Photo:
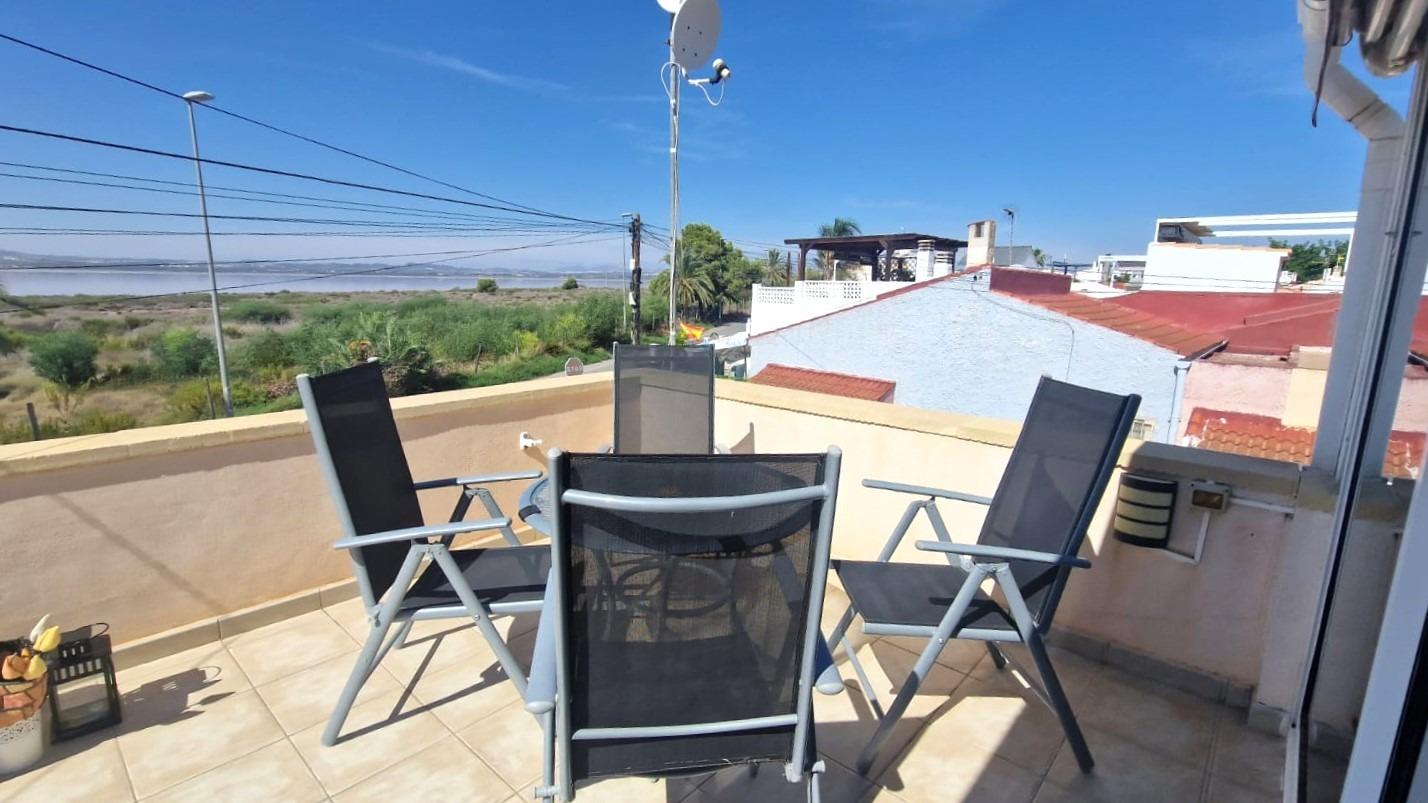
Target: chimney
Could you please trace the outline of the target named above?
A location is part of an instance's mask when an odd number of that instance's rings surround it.
[[[996,221],[990,219],[974,222],[968,225],[966,264],[968,269],[994,263],[996,232]]]
[[[954,261],[954,252],[948,251],[938,251],[935,255],[933,274],[936,277],[946,276],[955,270]]]
[[[915,278],[918,282],[934,277],[934,241],[930,239],[924,239],[917,242]]]

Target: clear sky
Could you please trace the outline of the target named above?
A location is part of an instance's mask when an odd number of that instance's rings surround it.
[[[999,0],[831,0],[808,2],[726,0],[720,46],[734,72],[724,105],[712,109],[692,90],[684,93],[682,221],[707,221],[732,237],[759,242],[808,235],[835,216],[854,217],[867,233],[907,230],[963,237],[968,222],[1017,207],[1016,240],[1082,261],[1103,252],[1142,253],[1157,216],[1353,209],[1365,146],[1360,137],[1326,108],[1313,129],[1293,0],[1217,0],[1185,6],[1119,2],[1060,3]],[[653,2],[520,2],[324,3],[254,0],[242,3],[11,3],[0,31],[181,91],[204,88],[224,107],[477,190],[567,214],[606,220],[637,210],[651,223],[668,225],[667,107],[658,78],[669,18]],[[0,122],[186,153],[189,131],[182,103],[0,41]],[[198,118],[205,156],[450,195],[454,193],[208,112]],[[493,241],[417,238],[219,237],[219,259],[358,255],[486,246]],[[192,165],[0,132],[0,159],[187,182]],[[193,212],[193,198],[0,178],[3,201]],[[0,248],[88,256],[202,256],[199,238],[16,236],[0,231]],[[0,210],[0,225],[194,229],[195,221]],[[444,209],[453,208],[212,168],[209,183]],[[511,266],[613,265],[621,254],[616,240],[501,256]],[[214,213],[364,217],[214,199]],[[1372,83],[1396,107],[1407,99],[1408,78]],[[228,231],[274,226],[229,221]]]

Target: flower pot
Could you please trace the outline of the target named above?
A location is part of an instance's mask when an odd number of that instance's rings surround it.
[[[45,746],[43,708],[47,692],[47,675],[32,681],[0,681],[0,776],[17,773],[36,763],[43,754]]]

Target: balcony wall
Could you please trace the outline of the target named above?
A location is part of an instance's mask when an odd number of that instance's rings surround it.
[[[0,635],[22,634],[45,612],[67,627],[97,620],[111,623],[116,641],[129,641],[352,577],[346,557],[330,548],[339,527],[315,460],[302,410],[235,419],[149,428],[95,436],[0,446],[0,555],[5,556],[0,598]],[[556,379],[398,399],[393,402],[414,476],[421,480],[467,473],[542,467],[542,449],[518,452],[518,434],[525,430],[572,449],[593,449],[608,438],[612,415],[608,374]],[[422,494],[428,521],[444,521],[457,493],[447,488]],[[513,514],[520,483],[492,487],[505,511]]]
[[[0,635],[20,633],[46,611],[66,625],[99,620],[110,622],[122,643],[349,579],[347,560],[329,547],[337,528],[300,411],[0,447],[0,554],[6,555]],[[1271,714],[1292,704],[1322,573],[1331,508],[1320,477],[1308,492],[1297,465],[1135,441],[1122,454],[1122,470],[1226,483],[1237,496],[1299,509],[1292,515],[1240,505],[1211,515],[1202,562],[1192,564],[1114,540],[1107,531],[1114,489],[1100,508],[1083,551],[1095,567],[1074,574],[1058,614],[1056,631],[1079,646],[1135,670],[1215,692],[1256,690],[1255,704]],[[837,444],[845,454],[834,547],[837,557],[870,559],[877,554],[909,498],[860,486],[867,477],[993,493],[1018,431],[1014,423],[720,380],[717,384],[717,440],[739,452],[811,451]],[[609,440],[611,416],[609,374],[543,380],[396,400],[393,406],[417,478],[542,466],[541,448],[518,452],[517,435],[526,429],[549,446],[588,451]],[[1332,718],[1347,725],[1358,708],[1353,681],[1365,672],[1376,634],[1373,613],[1381,598],[1411,484],[1400,481],[1369,496],[1349,551],[1351,616],[1339,621],[1326,674],[1342,689]],[[984,510],[977,506],[943,501],[939,506],[956,538],[974,539]],[[1171,541],[1178,549],[1192,553],[1202,519],[1181,498]],[[896,557],[937,562],[912,546],[932,532],[921,518]],[[425,495],[427,516],[438,521],[448,514],[454,495],[448,490]],[[498,493],[504,509],[513,513],[518,486]]]

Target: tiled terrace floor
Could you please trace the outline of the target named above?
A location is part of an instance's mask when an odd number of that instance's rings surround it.
[[[53,747],[42,766],[0,782],[0,800],[12,801],[363,801],[528,801],[540,773],[539,731],[474,628],[452,621],[417,626],[408,647],[393,651],[367,684],[336,748],[322,748],[319,734],[366,631],[360,608],[355,600],[121,672],[126,721],[116,730]],[[910,710],[869,782],[848,769],[873,728],[872,716],[853,682],[841,696],[816,696],[819,746],[828,763],[823,789],[826,801],[1063,801],[1072,800],[1243,803],[1278,800],[1283,743],[1242,726],[1242,713],[1059,651],[1053,656],[1098,762],[1094,775],[1080,774],[1054,717],[1008,673],[997,673],[979,644],[953,644]],[[803,800],[802,789],[785,783],[772,766],[754,777],[744,768],[680,781],[614,780],[577,790],[580,801],[690,801]],[[891,639],[861,645],[881,695],[910,668],[915,656]],[[534,620],[507,620],[518,656],[529,656]],[[843,609],[830,597],[830,619]]]

